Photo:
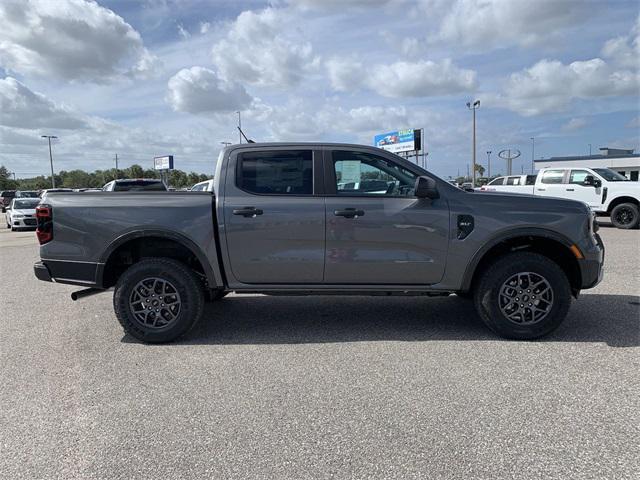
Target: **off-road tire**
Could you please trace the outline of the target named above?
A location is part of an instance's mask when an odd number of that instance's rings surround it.
[[[161,343],[173,341],[186,334],[198,321],[202,315],[204,304],[204,289],[199,279],[191,269],[181,262],[168,258],[146,258],[128,268],[120,277],[115,287],[113,302],[116,315],[125,332],[144,342],[151,343]],[[179,295],[180,303],[180,309],[175,319],[165,326],[160,328],[153,328],[142,325],[136,318],[130,304],[134,287],[147,278],[159,278],[173,285]]]
[[[633,229],[637,228],[640,222],[640,213],[637,205],[630,203],[623,203],[614,207],[611,212],[610,218],[612,223],[616,228],[623,229]]]
[[[478,278],[474,294],[474,305],[478,314],[490,330],[505,338],[523,340],[539,338],[550,333],[560,325],[567,315],[571,302],[571,287],[566,275],[559,265],[545,256],[537,253],[529,252],[513,252],[500,257]],[[507,317],[503,312],[499,304],[500,290],[507,281],[515,275],[524,272],[530,272],[545,278],[551,288],[553,295],[553,301],[545,317],[536,323],[524,324],[519,324]]]

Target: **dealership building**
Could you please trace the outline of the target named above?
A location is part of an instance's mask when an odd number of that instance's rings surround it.
[[[636,154],[633,149],[617,149],[604,147],[599,149],[601,153],[597,155],[559,157],[553,157],[546,159],[535,159],[535,165],[536,169],[547,168],[567,168],[578,167],[601,168],[608,168],[617,172],[625,176],[632,181],[639,181],[640,167],[640,154]]]

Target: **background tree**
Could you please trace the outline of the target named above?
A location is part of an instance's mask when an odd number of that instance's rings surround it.
[[[12,175],[9,171],[5,166],[0,166],[0,190],[15,190],[17,186],[17,182],[12,179]]]

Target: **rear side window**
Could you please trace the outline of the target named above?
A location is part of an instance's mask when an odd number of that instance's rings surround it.
[[[536,180],[537,176],[535,175],[527,175],[526,178],[526,185],[535,185]]]
[[[507,181],[507,185],[520,185],[520,177],[515,176],[513,177],[509,177]]]
[[[505,178],[503,177],[498,177],[490,182],[489,185],[495,185],[500,186],[498,185],[503,185],[504,183]]]
[[[276,151],[248,152],[240,154],[237,172],[237,183],[238,187],[250,193],[259,194],[284,195],[313,195],[313,181],[312,150],[291,151]]]
[[[0,197],[8,198],[12,198],[16,195],[15,191],[3,191],[1,192],[0,193]]]
[[[544,184],[563,184],[564,170],[546,170],[543,174],[541,181]]]

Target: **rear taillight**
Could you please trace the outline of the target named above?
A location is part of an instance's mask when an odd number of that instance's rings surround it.
[[[36,233],[38,240],[41,245],[46,243],[52,240],[53,234],[52,207],[49,205],[37,205],[36,210],[37,226]]]

